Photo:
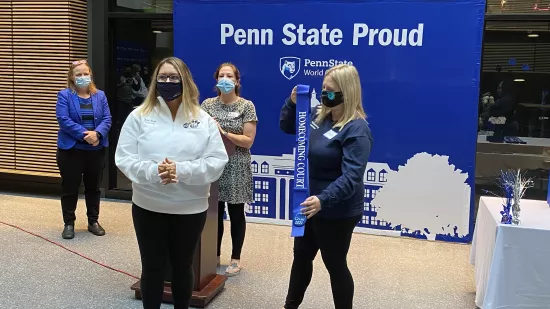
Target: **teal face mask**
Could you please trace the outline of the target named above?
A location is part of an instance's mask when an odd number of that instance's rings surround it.
[[[88,86],[91,82],[91,76],[79,76],[81,77],[76,77],[75,82],[76,86],[80,88],[84,88]]]
[[[231,92],[235,87],[235,83],[231,80],[227,78],[224,77],[219,80],[216,86],[223,94],[227,94]]]

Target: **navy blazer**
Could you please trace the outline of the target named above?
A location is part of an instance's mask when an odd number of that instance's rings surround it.
[[[80,101],[75,91],[69,88],[59,91],[57,98],[56,111],[56,115],[59,126],[57,145],[61,149],[71,149],[75,145],[77,141],[84,141],[84,132],[88,130],[82,126],[82,119],[80,111]],[[92,107],[93,107],[95,131],[101,134],[100,144],[104,147],[108,147],[108,135],[112,121],[109,106],[104,92],[99,89],[96,93],[91,95]]]

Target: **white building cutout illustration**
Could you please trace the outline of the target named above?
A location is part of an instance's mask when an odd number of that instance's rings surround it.
[[[251,164],[253,176],[253,193],[254,202],[250,204],[247,214],[248,216],[269,219],[274,219],[278,221],[288,221],[291,217],[293,198],[292,190],[294,183],[294,155],[290,154],[284,154],[281,156],[266,156],[252,155],[252,160]],[[380,229],[390,229],[386,222],[377,218],[376,206],[372,202],[378,190],[384,186],[388,179],[389,166],[385,163],[369,162],[364,175],[365,193],[363,218],[359,224],[360,227]]]

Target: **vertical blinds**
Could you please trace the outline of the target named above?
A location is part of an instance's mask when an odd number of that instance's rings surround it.
[[[70,63],[75,60],[87,58],[87,0],[47,1],[1,0],[0,5],[0,172],[16,173],[46,176],[57,176],[56,155],[57,122],[55,112],[57,92],[66,87],[66,76]]]
[[[504,72],[527,72],[550,73],[550,43],[485,43],[483,51],[483,72],[496,72],[498,66]],[[510,59],[516,60],[510,64]],[[528,64],[528,68],[523,66]]]

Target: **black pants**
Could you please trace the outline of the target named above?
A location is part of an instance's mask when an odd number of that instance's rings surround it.
[[[232,244],[232,254],[231,259],[240,260],[246,232],[246,220],[244,210],[244,203],[236,204],[227,203],[230,220],[230,224]],[[224,231],[224,222],[223,218],[225,209],[225,202],[220,201],[218,204],[218,241],[217,256],[221,256],[221,247]]]
[[[313,260],[320,249],[324,264],[329,272],[335,309],[351,309],[353,305],[354,285],[353,279],[347,265],[347,254],[349,249],[354,228],[361,219],[361,215],[355,217],[339,219],[331,219],[314,216],[306,222],[304,237],[295,237],[294,244],[294,258],[291,273],[289,288],[285,305],[285,309],[297,309],[302,302],[307,288],[311,281],[313,269]]]
[[[85,187],[84,193],[87,210],[88,223],[97,223],[99,216],[101,192],[99,188],[102,182],[105,158],[105,149],[86,151],[73,148],[69,150],[57,149],[57,164],[60,172],[62,183],[62,189],[61,202],[64,224],[73,226],[76,219],[75,212],[78,200],[78,192],[82,179]]]
[[[171,285],[174,304],[174,309],[187,309],[190,303],[194,284],[193,259],[205,224],[207,213],[184,215],[167,214],[148,211],[133,204],[132,209],[133,220],[142,263],[141,288],[143,308],[148,309],[159,309],[161,305],[164,286],[164,276],[169,258],[172,271],[171,278]]]

